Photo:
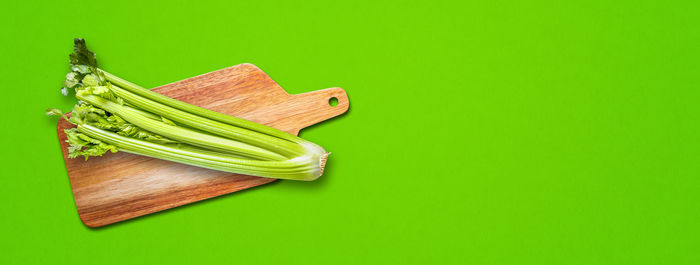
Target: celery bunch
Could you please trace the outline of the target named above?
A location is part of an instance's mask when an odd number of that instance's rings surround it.
[[[322,147],[286,132],[239,118],[212,111],[164,96],[124,80],[98,68],[95,54],[88,50],[83,39],[75,39],[75,50],[70,56],[71,72],[67,74],[62,93],[67,96],[69,89],[74,89],[76,97],[79,101],[69,117],[56,109],[47,109],[47,115],[61,115],[77,127],[66,130],[70,158],[100,156],[107,152],[122,151],[212,169],[255,176],[299,180],[314,180],[322,174],[328,154]]]

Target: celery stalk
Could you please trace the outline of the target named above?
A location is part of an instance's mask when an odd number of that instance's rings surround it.
[[[197,150],[197,148],[179,148],[152,143],[118,135],[86,124],[77,126],[78,131],[97,140],[111,143],[122,151],[192,165],[217,170],[235,173],[266,177],[299,180],[314,180],[322,174],[323,167],[327,154],[321,157],[305,156],[296,159],[284,161],[256,161],[238,158],[225,154],[219,154],[205,150]]]
[[[253,158],[269,160],[285,160],[285,157],[273,152],[241,142],[235,141],[198,132],[185,128],[171,125],[143,116],[129,107],[120,105],[100,97],[92,95],[84,95],[81,93],[76,93],[77,98],[107,111],[118,115],[128,122],[153,133],[169,138],[205,148],[209,148],[224,152],[230,152],[236,154]]]
[[[215,134],[235,140],[246,142],[256,146],[273,150],[288,157],[293,157],[302,154],[307,151],[298,143],[275,137],[270,135],[247,129],[234,126],[205,118],[201,116],[180,110],[140,96],[114,85],[110,87],[114,94],[136,107],[190,127]]]
[[[147,89],[120,78],[110,73],[98,68],[108,81],[128,91],[136,94],[140,96],[169,106],[184,111],[196,114],[203,117],[239,127],[263,133],[293,142],[309,142],[298,137],[277,129],[259,124],[251,121],[213,111],[207,109],[170,98]]]

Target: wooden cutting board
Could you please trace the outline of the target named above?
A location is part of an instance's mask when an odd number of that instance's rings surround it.
[[[79,216],[86,226],[97,227],[229,193],[275,181],[274,179],[235,174],[196,167],[122,152],[106,154],[102,157],[92,157],[86,161],[82,158],[68,159],[65,129],[74,127],[61,118],[58,123],[58,135]],[[155,88],[154,91],[176,99],[223,113],[236,116],[277,128],[297,135],[300,129],[347,112],[349,105],[348,97],[342,88],[332,88],[295,95],[289,94],[260,69],[251,64],[241,64]],[[338,102],[336,106],[329,105],[330,98],[336,98]]]

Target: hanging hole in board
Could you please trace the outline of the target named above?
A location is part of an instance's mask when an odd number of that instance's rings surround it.
[[[335,97],[331,97],[328,102],[329,102],[329,105],[333,107],[337,106],[338,104],[338,99]]]

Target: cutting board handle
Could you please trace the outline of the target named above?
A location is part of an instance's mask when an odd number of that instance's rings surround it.
[[[285,104],[295,106],[290,108],[301,111],[299,116],[303,116],[304,119],[294,121],[298,128],[303,128],[337,116],[346,112],[349,107],[349,99],[345,90],[339,87],[334,87],[321,90],[293,95],[291,97]],[[337,105],[333,106],[330,103],[332,98],[337,99]],[[298,130],[292,131],[289,133],[298,134]]]

